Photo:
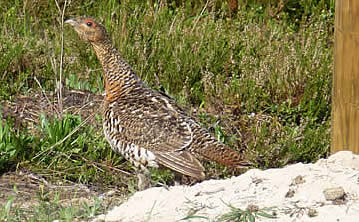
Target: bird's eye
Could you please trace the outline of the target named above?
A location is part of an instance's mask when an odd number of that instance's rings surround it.
[[[90,27],[94,24],[92,22],[88,22],[85,24],[89,27]]]

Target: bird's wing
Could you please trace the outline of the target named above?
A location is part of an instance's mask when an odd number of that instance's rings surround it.
[[[119,125],[120,125],[122,129],[116,137],[121,140],[128,143],[132,143],[149,150],[153,152],[170,152],[183,150],[191,144],[193,139],[193,134],[191,126],[189,122],[189,118],[185,116],[172,100],[159,94],[156,96],[144,94],[135,98],[127,98],[126,101],[117,101],[117,104],[112,109]]]

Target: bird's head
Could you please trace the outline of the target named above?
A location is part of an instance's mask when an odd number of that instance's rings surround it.
[[[81,18],[69,19],[65,20],[65,24],[70,24],[78,34],[81,39],[87,42],[95,43],[103,41],[108,39],[108,35],[104,26],[101,24],[97,22],[92,18],[88,17],[79,17]]]

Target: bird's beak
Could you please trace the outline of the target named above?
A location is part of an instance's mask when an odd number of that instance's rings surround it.
[[[73,19],[67,19],[65,22],[65,24],[68,24],[72,26],[74,26],[78,23]]]

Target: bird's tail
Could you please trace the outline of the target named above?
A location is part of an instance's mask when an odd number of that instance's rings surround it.
[[[192,147],[191,151],[196,153],[206,158],[207,159],[217,162],[226,166],[234,168],[247,167],[251,165],[242,154],[231,149],[225,145],[219,142],[214,138],[207,133],[196,143],[195,144],[197,145]]]

